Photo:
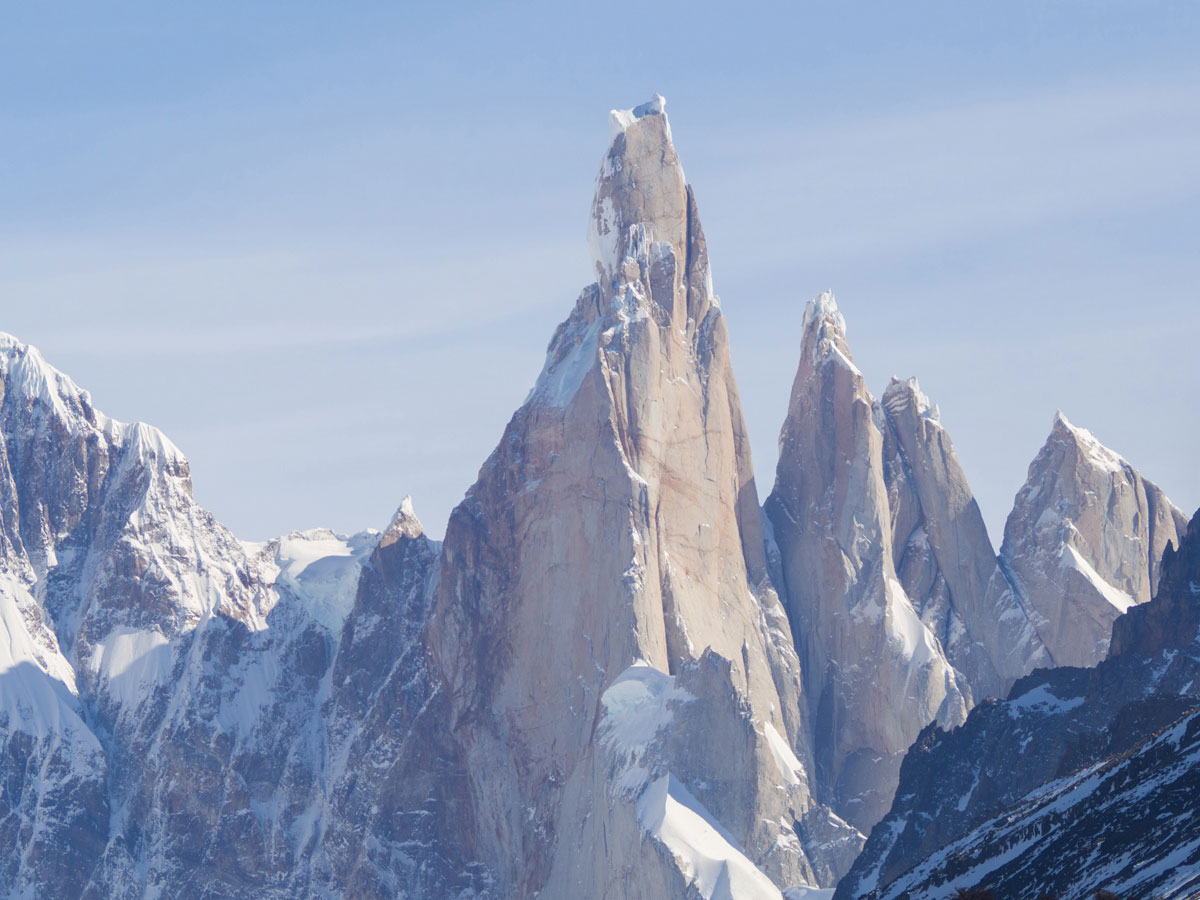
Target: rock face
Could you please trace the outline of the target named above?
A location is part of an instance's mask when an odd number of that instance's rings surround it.
[[[265,544],[241,544],[193,501],[185,458],[153,428],[116,423],[95,412],[87,395],[13,339],[3,344],[0,621],[8,634],[0,677],[0,735],[5,753],[0,831],[10,837],[2,863],[6,896],[135,897],[480,896],[773,897],[788,885],[832,884],[861,847],[862,835],[813,798],[810,716],[788,620],[771,581],[745,429],[695,203],[676,156],[661,97],[636,110],[614,113],[611,142],[598,177],[590,233],[598,276],[552,339],[543,373],[450,522],[444,546],[429,542],[406,503],[384,534],[295,533]]]
[[[711,289],[706,246],[691,189],[686,186],[660,98],[632,111],[613,113],[611,142],[597,179],[590,234],[599,283],[586,289],[550,344],[544,372],[448,525],[429,639],[430,656],[450,695],[449,726],[468,773],[473,821],[463,843],[518,895],[574,895],[590,885],[597,896],[653,897],[677,892],[708,862],[647,825],[645,798],[669,774],[672,798],[705,821],[717,818],[729,844],[781,885],[826,881],[859,837],[814,804],[808,784],[811,757],[799,668],[783,609],[769,580],[745,426],[729,361],[725,322]],[[605,704],[612,686],[637,664],[682,681],[695,700],[676,715],[699,735],[736,727],[737,739],[713,744],[705,758],[694,748],[657,746],[653,762],[595,740],[602,731],[622,732],[626,706]],[[809,827],[838,837],[823,854],[803,839]],[[612,847],[628,848],[628,865],[615,863]],[[638,834],[648,830],[655,840],[644,847]],[[693,667],[706,659],[703,680]]]
[[[816,795],[852,824],[868,831],[889,809],[904,754],[925,725],[956,726],[975,702],[1006,694],[1017,679],[1042,666],[1095,663],[1103,654],[1114,618],[1127,607],[1148,600],[1161,550],[1179,533],[1183,520],[1161,491],[1087,433],[1058,416],[1051,437],[1033,464],[1012,512],[999,559],[937,409],[913,380],[893,379],[878,403],[871,397],[849,351],[844,320],[831,294],[823,294],[806,309],[800,361],[781,438],[776,483],[765,507],[778,554],[784,600],[800,657],[812,723]]]
[[[845,343],[845,323],[831,294],[824,294],[806,308],[801,358],[781,439],[776,484],[765,506],[780,553],[790,620],[811,705],[818,777],[829,786],[831,805],[848,821],[866,830],[886,811],[902,755],[923,725],[935,719],[949,725],[961,723],[971,702],[970,691],[947,660],[939,641],[924,625],[897,578],[883,460],[883,437],[873,417],[873,401]]]
[[[1168,543],[1178,544],[1187,520],[1158,487],[1141,476],[1129,463],[1099,443],[1088,431],[1074,426],[1059,412],[1047,441],[1030,466],[1028,477],[1007,520],[1001,554],[1003,564],[1028,602],[1039,636],[1057,665],[1090,666],[1104,658],[1114,620],[1132,606],[1148,601],[1159,579],[1158,564]]]
[[[1154,599],[1117,619],[1111,654],[1095,668],[1062,667],[1033,673],[1017,683],[1006,701],[989,701],[976,708],[962,727],[951,732],[927,729],[905,759],[895,803],[838,889],[837,898],[947,897],[957,888],[984,882],[1003,896],[1038,896],[1047,893],[1069,899],[1088,897],[1098,887],[1136,895],[1190,898],[1200,877],[1200,833],[1194,813],[1194,794],[1200,775],[1200,728],[1195,711],[1200,705],[1200,606],[1200,515],[1193,519],[1180,552],[1164,554],[1162,586]]]
[[[409,502],[405,501],[365,562],[329,675],[329,689],[318,712],[327,729],[323,790],[313,797],[307,862],[282,874],[292,896],[362,898],[488,895],[486,873],[463,858],[454,841],[459,824],[471,814],[466,804],[462,763],[444,741],[447,693],[431,672],[422,634],[428,622],[441,548],[425,536]]]
[[[876,417],[884,436],[883,451],[894,554],[900,583],[927,625],[945,649],[948,660],[970,685],[975,700],[1004,695],[1015,680],[1035,668],[1052,664],[1022,601],[1000,567],[978,507],[936,408],[920,390],[915,379],[893,380],[884,393]]]
[[[0,733],[8,748],[3,827],[26,852],[5,857],[6,884],[16,895],[129,896],[157,883],[176,896],[191,896],[258,868],[261,854],[277,853],[271,833],[297,814],[278,794],[278,785],[311,780],[311,756],[291,752],[307,738],[293,713],[310,702],[329,645],[295,597],[270,587],[274,561],[250,553],[192,500],[187,463],[170,442],[150,426],[120,424],[96,412],[88,395],[42,361],[36,351],[6,336],[0,339],[0,426],[4,435],[0,489],[4,529],[0,607],[12,657],[0,669]],[[254,801],[274,804],[278,816],[264,832],[244,817]]]
[[[1166,728],[1119,755],[1112,755],[1069,776],[1052,781],[1011,808],[934,853],[876,896],[915,898],[950,897],[958,889],[985,884],[1004,897],[1056,896],[1069,900],[1087,900],[1099,890],[1110,890],[1117,896],[1143,896],[1176,900],[1192,899],[1200,888],[1200,821],[1195,814],[1195,797],[1200,785],[1200,709],[1192,709]]]
[[[764,512],[758,505],[747,435],[694,195],[679,164],[661,96],[639,108],[615,112],[588,225],[596,277],[551,339],[543,371],[451,519],[442,545],[428,540],[407,500],[384,531],[343,536],[321,529],[243,544],[192,499],[188,461],[158,430],[103,417],[85,393],[13,337],[0,340],[0,898],[272,898],[514,897],[778,899],[788,887],[832,886],[854,861],[866,830],[886,812],[908,744],[923,735],[903,772],[920,771],[932,723],[959,725],[975,700],[1002,691],[1032,667],[1050,663],[1068,608],[1051,615],[1059,585],[1044,564],[1062,540],[1104,582],[1138,600],[1177,518],[1159,492],[1122,464],[1102,479],[1083,464],[1102,451],[1040,456],[999,564],[938,413],[913,382],[894,382],[876,404],[851,359],[842,318],[830,294],[810,305],[774,491]],[[1117,630],[1121,658],[1148,654],[1199,622],[1175,581],[1176,605],[1148,604],[1140,626]],[[1024,785],[997,775],[996,800],[973,800],[936,835],[952,838]],[[1079,608],[1110,602],[1095,579],[1070,594]],[[894,849],[934,838],[901,829],[879,858],[885,873]],[[1135,719],[1162,723],[1182,711],[1174,697]],[[1083,758],[1099,737],[1083,742],[1047,759]],[[1182,653],[1159,680],[1192,676]],[[957,734],[993,727],[975,714]],[[1122,747],[1145,736],[1137,724]]]
[[[781,439],[776,484],[765,506],[779,551],[788,612],[810,701],[820,796],[852,824],[868,830],[888,809],[904,753],[926,723],[960,724],[975,698],[998,693],[1034,665],[1048,661],[1021,603],[1000,569],[978,509],[938,415],[914,381],[893,381],[878,404],[869,393],[847,345],[845,322],[831,294],[823,294],[806,309],[800,362]]]

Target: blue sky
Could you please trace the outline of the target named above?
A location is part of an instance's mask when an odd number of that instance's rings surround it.
[[[89,389],[106,413],[159,425],[191,458],[197,497],[246,539],[324,524],[343,531],[382,526],[406,493],[436,535],[537,375],[549,337],[591,275],[584,236],[593,179],[607,140],[607,111],[662,92],[706,228],[764,498],[774,477],[775,445],[796,364],[804,302],[827,287],[838,293],[856,360],[878,394],[890,375],[915,375],[940,407],[997,543],[1007,509],[1058,408],[1133,462],[1189,512],[1200,503],[1197,341],[1200,273],[1200,5],[1144,2],[732,4],[241,4],[219,3],[11,4],[0,41],[0,322]]]

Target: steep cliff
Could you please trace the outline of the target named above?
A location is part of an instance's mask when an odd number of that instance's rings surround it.
[[[449,523],[429,639],[430,654],[451,698],[448,725],[464,758],[474,818],[463,842],[518,894],[590,890],[597,896],[653,897],[694,879],[706,897],[698,854],[651,824],[645,798],[668,776],[687,793],[689,814],[719,821],[726,843],[781,885],[828,882],[860,838],[813,802],[808,782],[811,759],[800,670],[783,609],[769,581],[746,432],[730,363],[725,321],[711,285],[706,244],[691,189],[684,180],[661,98],[634,110],[612,113],[612,137],[597,179],[589,232],[598,282],[585,290],[550,344],[544,371]],[[691,686],[672,689],[696,698],[675,715],[698,741],[735,727],[741,739],[713,743],[707,759],[679,740],[656,743],[653,763],[625,747],[595,741],[600,733],[623,733],[623,717],[640,715],[612,701],[611,688],[637,664]],[[697,681],[694,664],[708,658],[707,678]]]

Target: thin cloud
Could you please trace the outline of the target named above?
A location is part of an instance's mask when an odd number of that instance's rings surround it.
[[[754,129],[718,147],[724,163],[717,188],[722,207],[739,199],[756,207],[755,221],[762,226],[751,241],[741,241],[733,265],[745,268],[776,263],[828,265],[866,257],[874,262],[977,240],[1039,224],[1150,206],[1200,192],[1200,108],[1194,103],[1200,84],[1174,81],[1122,87],[1096,86],[1051,91],[969,105],[853,120],[784,124],[784,128]],[[778,227],[785,218],[793,223],[791,228]]]

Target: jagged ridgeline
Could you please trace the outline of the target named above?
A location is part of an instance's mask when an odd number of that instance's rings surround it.
[[[987,701],[974,709],[963,727],[950,733],[928,729],[905,758],[896,799],[888,816],[873,830],[865,851],[838,887],[837,898],[887,899],[953,896],[954,892],[986,884],[1001,898],[1053,896],[1066,900],[1089,900],[1098,889],[1120,897],[1189,898],[1200,896],[1200,655],[1200,513],[1196,513],[1177,553],[1169,548],[1162,561],[1162,577],[1156,597],[1117,619],[1108,656],[1094,668],[1063,667],[1041,670],[1019,680],[1005,701]]]
[[[808,304],[775,484],[763,509],[695,195],[684,178],[661,96],[632,110],[614,112],[587,228],[595,275],[551,340],[542,374],[450,519],[443,543],[428,540],[407,500],[381,533],[298,532],[263,544],[241,542],[193,501],[186,458],[155,428],[105,418],[87,394],[14,337],[0,344],[0,898],[777,898],[831,889],[855,863],[871,828],[889,813],[911,744],[972,720],[1035,667],[1099,662],[1118,614],[1149,599],[1167,541],[1177,544],[1185,522],[1157,487],[1060,415],[1021,492],[997,556],[936,408],[913,381],[894,381],[876,402],[852,360],[844,318],[829,293]],[[893,869],[914,865],[945,834],[878,849],[873,891]]]

